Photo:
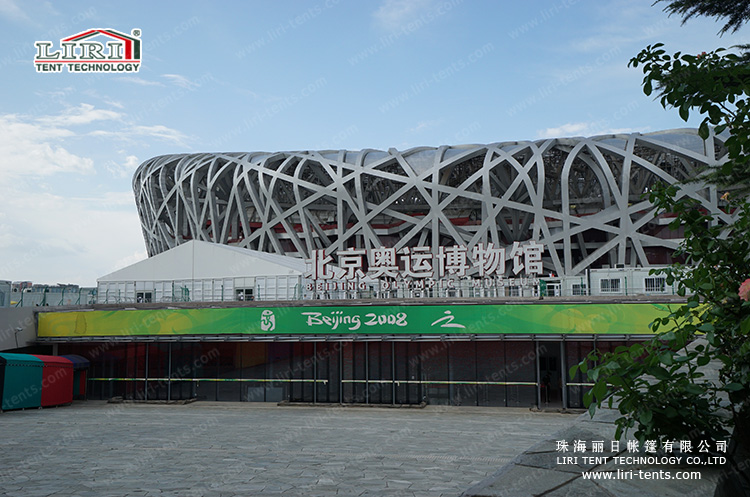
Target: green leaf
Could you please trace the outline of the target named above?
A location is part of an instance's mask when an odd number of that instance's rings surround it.
[[[642,411],[641,412],[639,418],[640,423],[644,425],[646,425],[650,423],[653,417],[653,412],[650,410],[646,409]]]
[[[730,391],[738,391],[743,389],[745,387],[741,384],[736,382],[732,382],[725,385],[724,384],[723,390]]]
[[[652,367],[647,370],[647,373],[653,376],[659,380],[668,380],[672,379],[672,375],[670,374],[668,370],[662,367]]]
[[[681,105],[679,109],[679,114],[681,118],[685,121],[688,121],[689,117],[689,109],[687,105]]]
[[[705,390],[706,389],[701,386],[693,383],[690,383],[686,385],[684,389],[689,393],[693,394],[698,395],[702,394]]]
[[[676,334],[672,331],[668,331],[670,332],[664,333],[659,337],[663,340],[668,341],[672,341],[676,339]]]
[[[740,330],[743,335],[747,335],[750,334],[750,317],[746,317],[741,323],[740,328]]]
[[[667,365],[672,365],[673,363],[673,354],[670,352],[665,352],[659,356],[659,361]]]
[[[625,385],[625,381],[619,376],[611,376],[607,378],[607,380],[611,385],[621,387]]]
[[[730,367],[733,365],[733,359],[727,355],[725,354],[717,354],[715,357],[721,361],[725,366]]]
[[[583,399],[584,405],[587,406],[591,405],[593,402],[593,393],[591,389],[584,394]]]
[[[710,132],[709,133],[708,123],[704,120],[700,125],[698,131],[699,136],[704,140],[708,139]]]
[[[605,382],[601,381],[596,383],[592,390],[594,396],[596,397],[597,401],[602,401],[605,395],[606,395],[607,387]]]

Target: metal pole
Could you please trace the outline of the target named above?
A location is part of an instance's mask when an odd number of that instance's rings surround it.
[[[167,385],[168,389],[167,394],[167,401],[171,401],[171,379],[172,369],[171,365],[172,361],[172,344],[170,341],[168,344],[168,366]]]
[[[314,380],[312,384],[313,386],[313,403],[316,404],[317,402],[317,381],[318,377],[317,370],[317,342],[313,342],[313,378]]]
[[[536,360],[536,377],[537,403],[537,407],[541,409],[541,391],[539,382],[540,374],[540,366],[539,347],[539,343],[535,340]]]
[[[392,383],[392,404],[395,405],[396,403],[396,375],[395,352],[395,342],[391,341],[391,361],[392,365],[391,369]]]
[[[503,347],[503,373],[507,372],[507,350],[506,352],[507,345],[505,341],[502,341]],[[507,380],[505,386],[504,384],[504,389],[505,407],[508,407],[508,387]],[[502,377],[507,379],[507,375],[505,373]]]
[[[365,403],[369,405],[369,351],[368,342],[365,342],[365,388],[366,386],[365,393]]]
[[[478,351],[477,342],[474,342],[475,362],[474,360],[475,370],[475,381],[479,382],[478,371]],[[475,401],[477,406],[481,405],[480,404],[480,400],[479,387],[475,384]],[[484,389],[489,388],[485,386]]]
[[[568,408],[567,390],[567,378],[568,374],[567,369],[566,354],[566,350],[564,338],[560,343],[561,360],[562,374],[562,398],[563,408],[566,409]]]
[[[144,400],[148,400],[148,363],[149,349],[149,345],[147,342],[145,345],[146,349],[145,358],[145,362],[144,387]]]
[[[344,403],[343,394],[343,342],[338,342],[339,344],[339,403],[342,404]]]

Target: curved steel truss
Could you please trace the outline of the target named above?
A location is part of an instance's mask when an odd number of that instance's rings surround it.
[[[515,241],[537,240],[545,245],[544,271],[571,276],[590,268],[608,265],[645,266],[669,263],[679,235],[670,231],[645,197],[655,182],[674,183],[695,177],[699,168],[720,162],[725,154],[723,140],[713,135],[704,143],[694,130],[676,130],[647,134],[626,134],[461,146],[423,147],[402,151],[388,150],[181,154],[156,157],[141,164],[132,181],[149,255],[154,255],[192,238],[299,257],[309,258],[314,249],[326,249],[327,254],[351,247],[363,248],[464,245],[470,248],[479,243],[509,246]],[[711,187],[693,183],[681,186],[683,193],[699,200],[718,220],[729,221],[729,216],[719,209],[717,192]]]

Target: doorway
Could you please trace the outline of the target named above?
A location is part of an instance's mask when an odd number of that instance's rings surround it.
[[[559,342],[537,342],[538,358],[538,396],[540,408],[563,408],[563,383],[561,349]]]

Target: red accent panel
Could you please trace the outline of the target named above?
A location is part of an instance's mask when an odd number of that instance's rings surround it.
[[[41,396],[41,406],[43,407],[67,404],[72,402],[73,392],[73,363],[69,360],[65,358],[57,356],[39,355],[33,355],[43,361],[42,387]]]

